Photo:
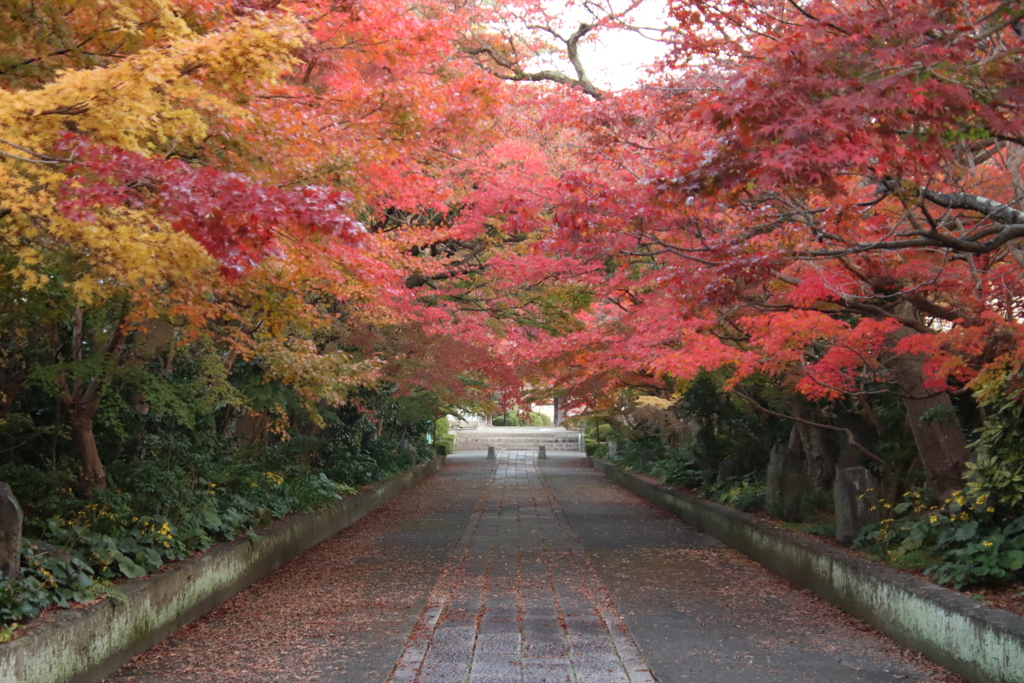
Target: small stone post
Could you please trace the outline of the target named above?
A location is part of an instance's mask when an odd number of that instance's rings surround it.
[[[608,441],[608,458],[614,458],[617,454],[617,441]]]
[[[397,451],[405,465],[410,468],[414,467],[417,463],[417,458],[418,454],[414,446],[406,440],[402,438],[397,447]]]
[[[487,453],[487,459],[492,459],[490,460],[496,459],[496,450],[494,446],[488,446]]]
[[[833,487],[836,527],[836,540],[842,543],[849,543],[854,540],[862,527],[879,520],[878,505],[878,481],[867,469],[861,466],[838,469]]]
[[[777,444],[771,451],[767,474],[766,495],[766,510],[770,516],[788,521],[799,521],[801,514],[802,499],[807,487],[806,477],[803,473],[803,465],[800,454],[792,442],[788,444]]]
[[[16,578],[20,568],[21,544],[23,513],[9,485],[4,482],[0,482],[0,573],[8,578]]]
[[[544,445],[540,445],[538,451],[538,459],[547,459],[546,446]]]
[[[655,453],[652,449],[645,449],[640,452],[640,462],[642,471],[648,471],[649,465],[654,461]]]

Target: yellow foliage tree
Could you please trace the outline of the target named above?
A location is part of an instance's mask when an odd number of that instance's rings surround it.
[[[308,40],[302,23],[286,15],[250,17],[203,36],[193,31],[164,3],[101,3],[127,33],[142,6],[157,10],[157,29],[148,29],[151,45],[110,65],[64,70],[42,87],[7,90],[0,99],[0,261],[7,308],[2,357],[4,377],[23,378],[29,355],[44,347],[48,362],[58,369],[51,376],[69,418],[74,449],[81,462],[84,489],[104,485],[105,476],[93,436],[93,424],[103,391],[124,351],[137,302],[151,315],[154,302],[202,302],[211,283],[219,279],[217,264],[198,241],[174,228],[166,218],[144,207],[110,205],[81,218],[62,211],[61,193],[75,193],[65,169],[75,162],[61,149],[68,136],[151,157],[188,156],[213,128],[249,116],[242,103],[253,84],[273,82],[294,65],[292,54]],[[9,405],[19,382],[7,381],[4,388],[4,405]]]

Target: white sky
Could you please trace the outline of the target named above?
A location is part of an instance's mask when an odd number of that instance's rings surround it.
[[[635,86],[647,74],[645,69],[666,53],[666,46],[658,41],[660,30],[667,25],[667,0],[644,0],[642,4],[629,13],[626,23],[645,30],[641,32],[617,29],[606,29],[587,35],[579,44],[580,55],[588,76],[597,86],[604,89],[619,90]],[[598,17],[606,16],[611,12],[621,12],[635,0],[542,0],[549,14],[558,18],[553,24],[564,38],[571,34],[581,22],[592,22]],[[568,61],[555,58],[541,59],[537,66],[558,69],[571,76],[576,76]]]
[[[592,81],[600,87],[616,90],[632,87],[646,75],[645,69],[666,53],[666,46],[658,41],[632,31],[615,30],[606,32],[595,38],[585,39],[580,46],[582,60]],[[633,13],[633,24],[642,27],[663,28],[668,22],[664,0],[649,0]],[[647,31],[647,36],[658,37],[657,32]]]

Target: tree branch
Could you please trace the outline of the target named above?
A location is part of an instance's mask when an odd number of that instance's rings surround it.
[[[52,164],[71,163],[74,159],[64,159],[52,157],[35,152],[30,149],[0,138],[0,144],[4,144],[11,147],[26,153],[34,158],[23,157],[5,152],[0,149],[0,156],[2,156],[31,163]]]
[[[838,432],[845,434],[851,446],[873,461],[888,469],[892,469],[885,461],[857,441],[850,429],[816,422],[771,410],[761,405],[751,397],[741,391],[736,392],[749,402],[753,408],[759,412],[826,430]]]

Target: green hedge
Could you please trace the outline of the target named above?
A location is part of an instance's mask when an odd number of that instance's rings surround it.
[[[551,426],[552,422],[551,418],[542,413],[532,412],[528,414],[528,421],[531,426]]]
[[[452,453],[454,449],[455,435],[450,433],[450,424],[447,417],[442,417],[435,421],[435,448],[438,455],[448,455]]]
[[[509,411],[501,415],[494,418],[492,422],[493,426],[520,426],[520,422],[516,413]]]

